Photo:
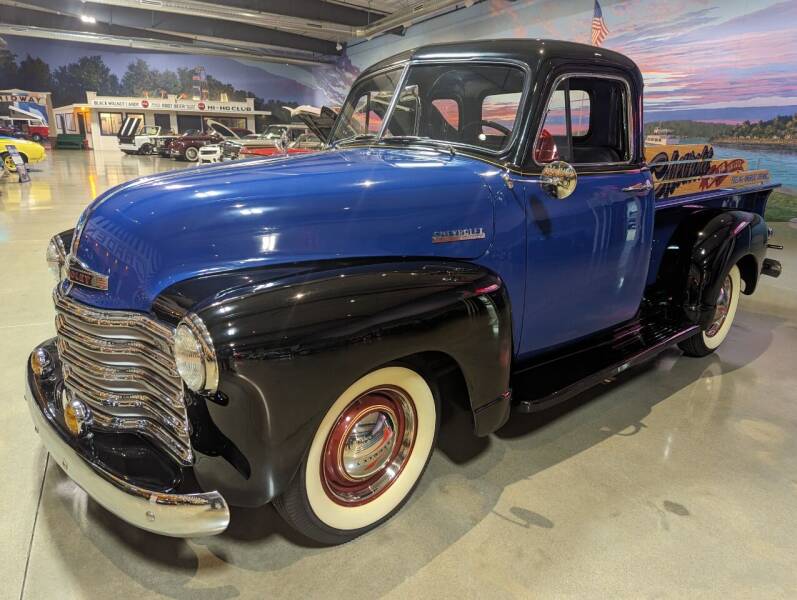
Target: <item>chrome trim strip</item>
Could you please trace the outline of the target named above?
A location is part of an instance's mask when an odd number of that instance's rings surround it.
[[[41,410],[42,403],[41,390],[31,388],[32,373],[28,365],[26,374],[25,397],[35,428],[44,446],[66,475],[102,506],[123,520],[134,526],[158,534],[174,537],[195,537],[219,534],[227,528],[230,520],[230,512],[226,500],[216,491],[192,494],[175,494],[152,491],[128,483],[99,466],[86,461],[62,439]]]

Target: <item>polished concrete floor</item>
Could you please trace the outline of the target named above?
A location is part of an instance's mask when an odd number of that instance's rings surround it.
[[[472,439],[464,415],[451,415],[444,424],[437,453],[413,499],[397,517],[374,532],[340,548],[315,548],[285,528],[270,506],[257,510],[235,510],[229,531],[218,537],[185,541],[158,537],[133,529],[93,503],[48,458],[33,431],[23,400],[23,365],[31,346],[53,334],[50,278],[43,259],[49,235],[72,226],[87,201],[111,185],[151,172],[187,166],[162,159],[59,151],[32,173],[33,183],[0,182],[0,375],[4,412],[0,424],[0,597],[13,599],[120,598],[170,598],[197,600],[240,598],[538,598],[561,597],[606,598],[797,598],[797,225],[776,224],[777,238],[788,249],[778,253],[785,271],[779,280],[764,278],[756,296],[743,298],[735,327],[716,355],[694,360],[669,350],[659,360],[546,415],[518,417],[490,439]]]

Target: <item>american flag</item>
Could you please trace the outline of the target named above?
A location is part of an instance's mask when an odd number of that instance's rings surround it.
[[[591,28],[591,40],[593,45],[600,46],[607,36],[609,32],[604,21],[601,8],[598,0],[595,0],[594,11]]]

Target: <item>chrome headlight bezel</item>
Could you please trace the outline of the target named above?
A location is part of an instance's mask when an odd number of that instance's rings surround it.
[[[217,360],[212,339],[202,319],[193,313],[189,313],[179,323],[174,332],[173,340],[175,364],[180,377],[188,388],[195,392],[215,392],[218,386],[219,372]]]
[[[50,271],[55,279],[57,284],[61,282],[65,274],[65,269],[67,254],[63,241],[60,235],[54,235],[49,242],[46,251],[46,261]]]

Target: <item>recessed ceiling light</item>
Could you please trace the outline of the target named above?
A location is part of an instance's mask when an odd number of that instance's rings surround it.
[[[82,22],[86,23],[95,24],[96,22],[96,18],[92,16],[85,15],[81,15],[80,18]]]

